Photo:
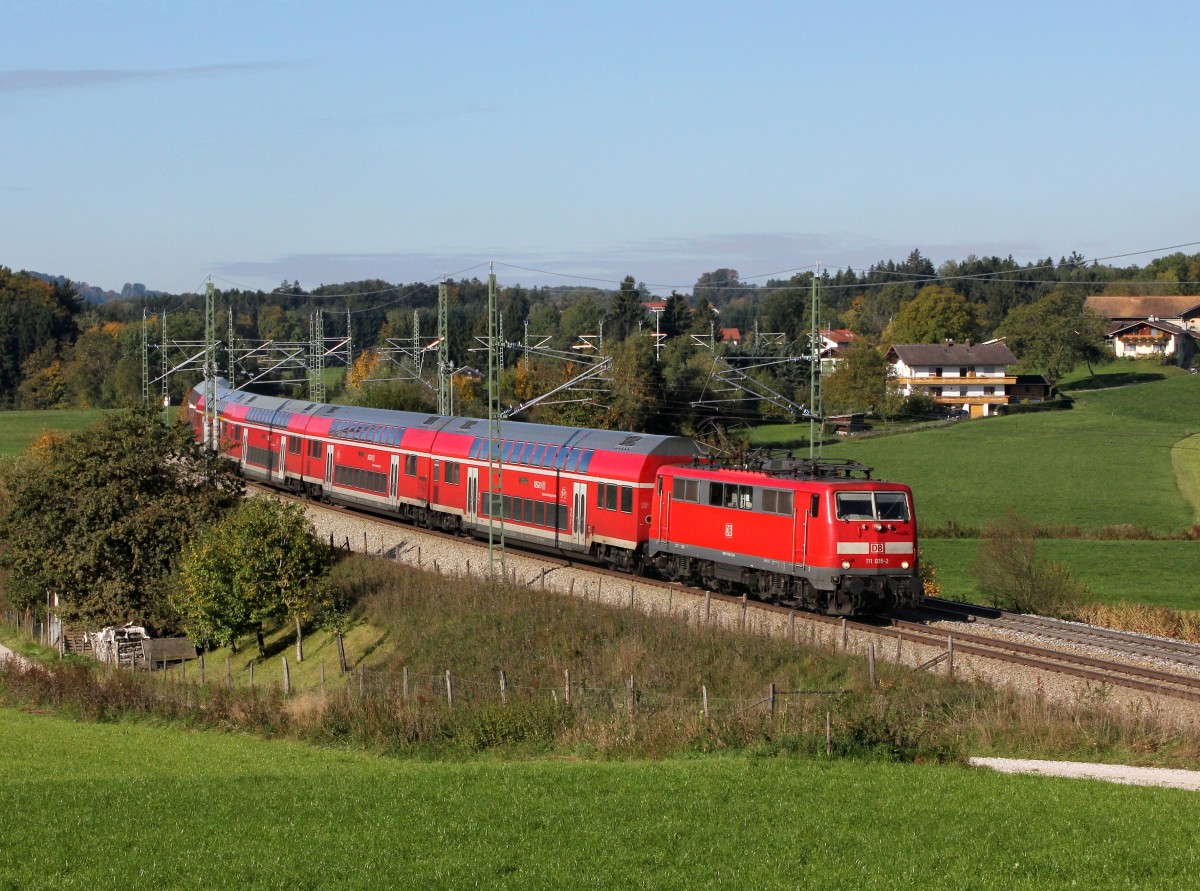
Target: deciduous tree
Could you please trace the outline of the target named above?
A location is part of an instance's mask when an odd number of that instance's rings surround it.
[[[938,285],[928,285],[920,290],[914,299],[902,305],[894,319],[884,332],[884,343],[910,343],[914,344],[937,343],[948,339],[959,341],[973,340],[979,336],[980,326],[975,310],[964,297],[945,287]]]
[[[333,551],[317,538],[301,506],[263,498],[248,499],[196,543],[185,556],[171,602],[178,611],[186,631],[207,643],[228,644],[249,630],[259,630],[259,646],[262,651],[262,623],[286,618],[294,624],[297,661],[303,661],[303,625],[316,617],[329,600],[327,576],[333,562]]]
[[[105,415],[99,422],[71,436],[24,455],[9,466],[0,483],[0,567],[9,570],[8,597],[18,606],[37,606],[56,594],[63,621],[97,627],[134,620],[159,627],[169,622],[166,601],[167,578],[185,544],[237,502],[242,487],[229,462],[195,446],[187,426],[168,427],[149,411],[124,411]]]
[[[1092,309],[1084,307],[1084,298],[1059,288],[1032,304],[1018,307],[1010,312],[996,332],[998,336],[1003,336],[1024,370],[1041,372],[1054,383],[1082,362],[1096,362],[1105,355],[1104,338],[1107,331],[1107,320]]]

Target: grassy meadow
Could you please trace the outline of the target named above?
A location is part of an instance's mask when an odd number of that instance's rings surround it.
[[[452,764],[405,761],[286,743],[127,724],[88,724],[0,709],[0,887],[21,889],[162,888],[739,888],[819,887],[833,889],[954,888],[1001,889],[1177,887],[1200,867],[1191,827],[1200,819],[1200,800],[1193,793],[1056,779],[1007,776],[955,766],[904,765],[745,757],[616,762],[478,760]]]
[[[0,411],[0,456],[19,454],[37,437],[47,432],[70,434],[99,419],[102,409],[63,409],[46,411]]]
[[[1012,509],[1054,537],[1039,542],[1042,555],[1062,562],[1105,602],[1129,601],[1189,609],[1200,608],[1193,578],[1200,563],[1200,541],[1093,540],[1104,533],[1165,538],[1183,533],[1200,520],[1200,376],[1148,361],[1120,361],[1096,368],[1094,376],[1081,368],[1061,384],[1076,400],[1073,410],[964,421],[904,433],[826,444],[824,455],[858,460],[875,467],[878,477],[907,482],[913,487],[926,557],[937,566],[946,596],[970,600],[980,598],[968,568],[978,549],[977,539],[939,536],[949,533],[975,535]],[[804,437],[807,424],[762,429],[756,436],[764,444]]]

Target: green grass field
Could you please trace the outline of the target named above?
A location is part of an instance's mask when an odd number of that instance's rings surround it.
[[[921,524],[927,528],[954,523],[981,528],[1012,507],[1039,526],[1077,526],[1087,529],[1129,524],[1167,534],[1190,526],[1196,511],[1180,491],[1172,458],[1190,463],[1200,462],[1200,448],[1181,441],[1200,430],[1200,376],[1183,375],[1152,383],[1080,394],[1074,410],[959,422],[950,428],[837,444],[824,449],[829,457],[851,457],[875,467],[880,477],[906,481],[914,488]]]
[[[1038,553],[1045,558],[1061,562],[1103,602],[1114,603],[1123,601],[1190,610],[1200,610],[1200,589],[1196,585],[1197,569],[1200,565],[1200,541],[1105,541],[1066,539],[1044,539],[1038,541]],[[969,569],[981,543],[974,539],[930,539],[921,542],[922,553],[936,566],[944,597],[975,602],[983,601]]]
[[[1200,440],[1181,441],[1200,431],[1200,376],[1144,363],[1118,363],[1099,369],[1095,379],[1084,376],[1081,381],[1120,384],[1132,379],[1161,376],[1148,382],[1114,388],[1077,390],[1074,410],[975,420],[916,432],[829,444],[823,450],[828,457],[850,457],[875,467],[878,477],[908,482],[916,493],[919,519],[925,528],[943,527],[951,522],[979,528],[1001,516],[1010,506],[1038,525],[1095,528],[1126,524],[1144,526],[1161,534],[1181,530],[1195,521],[1197,509],[1180,490],[1177,475],[1200,479]],[[763,427],[756,441],[781,441],[808,427],[802,424],[791,428]]]
[[[0,411],[0,455],[20,454],[35,438],[46,432],[72,433],[91,423],[100,417],[104,410],[98,409],[65,409],[42,411]]]
[[[125,724],[84,725],[0,709],[0,887],[28,889],[159,888],[742,888],[913,889],[1181,888],[1200,870],[1193,828],[1200,815],[1200,799],[1192,793],[1046,778],[1012,777],[958,767],[742,757],[599,763],[562,761],[434,763],[403,761],[284,743]]]

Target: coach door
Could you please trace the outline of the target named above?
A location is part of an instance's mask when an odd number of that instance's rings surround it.
[[[398,490],[399,464],[400,456],[397,454],[392,454],[391,459],[388,494],[389,498],[389,502],[394,508],[398,503]]]
[[[331,443],[327,445],[326,453],[325,479],[324,484],[327,492],[332,488],[333,479],[334,457],[334,445]]]
[[[279,436],[279,451],[277,465],[277,477],[278,481],[284,481],[286,474],[287,437],[286,433]]]
[[[248,428],[244,426],[241,429],[241,433],[242,437],[240,455],[238,460],[241,468],[245,468],[246,459],[248,448]]]
[[[477,521],[478,513],[479,468],[472,466],[467,468],[467,491],[464,512],[466,522],[472,524]]]
[[[572,534],[571,539],[573,543],[583,546],[587,546],[587,484],[582,482],[575,482],[572,508]]]

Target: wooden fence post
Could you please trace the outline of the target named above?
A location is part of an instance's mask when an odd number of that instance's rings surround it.
[[[746,594],[743,594],[741,600],[741,628],[745,630],[747,622],[748,600]]]
[[[947,635],[947,676],[954,677],[954,656],[953,639],[952,635]]]
[[[769,712],[772,717],[774,717],[776,712],[776,685],[773,681],[769,686]]]
[[[794,644],[796,641],[796,633],[795,610],[792,608],[789,612],[789,638]]]
[[[873,689],[877,687],[875,646],[874,643],[870,643],[868,651],[868,661],[870,684]]]
[[[569,707],[571,704],[571,684],[570,669],[566,668],[564,671],[564,704]]]
[[[900,664],[902,660],[902,653],[903,633],[897,630],[896,663]]]
[[[291,690],[290,673],[288,661],[286,655],[281,657],[282,661],[282,668],[283,688],[285,696],[290,694]]]
[[[705,591],[705,624],[709,624],[711,620],[711,591]]]
[[[448,707],[452,710],[454,706],[453,691],[451,670],[447,669],[445,673],[445,679]]]
[[[844,652],[848,649],[848,627],[846,618],[842,617],[840,621],[842,633],[842,648]]]
[[[634,679],[632,675],[628,679],[626,694],[627,713],[629,720],[633,721],[634,707]]]
[[[365,695],[365,667],[360,665],[359,674],[359,681],[358,686],[360,699]]]
[[[339,661],[341,673],[345,674],[348,670],[342,630],[339,629],[336,634],[337,646],[339,657]]]
[[[254,679],[254,670],[255,664],[252,660],[249,665],[249,686],[253,692],[255,686]]]
[[[230,658],[227,654],[225,658],[225,682],[227,688],[231,688],[232,683],[231,680],[231,673]]]
[[[199,664],[198,668],[199,672],[199,685],[202,689],[205,685],[205,658],[204,653],[202,650],[199,655]]]
[[[506,672],[502,669],[500,672],[499,683],[500,681],[500,692],[502,705],[507,706],[508,702],[508,687],[507,683]]]
[[[707,689],[706,685],[702,685],[702,709],[704,717],[706,721],[709,719],[709,707]]]
[[[410,697],[409,676],[409,669],[406,664],[402,669],[402,703],[406,706],[408,705]]]
[[[320,663],[320,688],[322,696],[324,696],[326,692],[326,684],[324,662]]]
[[[831,747],[832,734],[831,733],[831,711],[827,708],[825,726],[826,742],[826,751],[827,757],[831,757],[832,752]]]

